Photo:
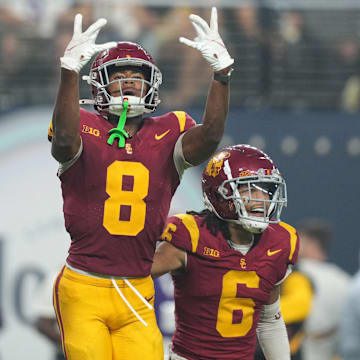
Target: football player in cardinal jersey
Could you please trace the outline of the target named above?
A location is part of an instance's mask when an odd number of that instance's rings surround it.
[[[150,272],[156,243],[164,227],[172,198],[185,168],[202,163],[213,153],[222,137],[229,104],[229,78],[233,62],[218,32],[217,11],[213,7],[209,24],[197,15],[189,15],[197,35],[193,41],[180,37],[181,42],[198,50],[214,70],[202,123],[197,127],[192,118],[182,110],[155,117],[143,117],[155,110],[160,102],[159,93],[162,76],[149,53],[137,44],[126,42],[112,42],[101,45],[95,44],[96,37],[107,21],[101,18],[82,33],[82,15],[75,15],[74,34],[61,59],[61,79],[49,134],[52,139],[52,155],[60,164],[58,175],[61,180],[65,226],[71,237],[71,244],[65,266],[57,278],[54,288],[54,304],[61,333],[64,353],[68,359],[120,360],[163,359],[162,337],[157,326],[153,308],[154,288]],[[92,103],[98,113],[91,113],[79,108],[78,82],[80,69],[99,51],[92,64],[89,76],[85,78],[91,87],[93,99],[81,103]]]
[[[151,273],[155,278],[171,270],[174,283],[176,329],[174,333],[170,350],[170,359],[253,360],[257,335],[267,360],[290,360],[289,341],[279,305],[280,284],[290,272],[297,259],[299,242],[296,230],[291,226],[280,221],[280,214],[287,201],[285,181],[271,159],[263,152],[248,145],[237,145],[225,148],[212,157],[203,173],[202,182],[203,193],[206,209],[199,213],[191,212],[170,217],[161,237],[163,241],[156,251]]]

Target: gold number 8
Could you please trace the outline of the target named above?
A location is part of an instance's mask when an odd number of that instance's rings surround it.
[[[138,162],[116,161],[107,167],[106,191],[109,196],[104,205],[104,210],[103,225],[111,235],[119,235],[136,236],[139,232],[143,230],[145,224],[146,210],[146,204],[143,199],[147,196],[149,187],[149,170],[142,164]],[[130,220],[120,220],[120,209],[122,205],[129,206],[131,209]],[[123,176],[129,176],[133,177],[133,187],[132,191],[123,190]]]

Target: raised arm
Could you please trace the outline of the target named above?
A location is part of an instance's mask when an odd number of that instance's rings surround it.
[[[155,278],[160,276],[171,271],[179,270],[185,268],[186,262],[186,255],[185,251],[178,248],[165,241],[159,245],[156,251],[153,259],[153,263],[152,267],[151,272],[152,277]]]
[[[211,14],[210,26],[199,16],[191,14],[190,19],[197,33],[197,37],[192,41],[181,37],[179,41],[200,51],[203,57],[207,60],[214,71],[213,79],[210,86],[204,116],[201,125],[190,129],[185,133],[182,142],[183,153],[186,160],[193,165],[198,165],[206,160],[216,149],[222,138],[224,131],[226,118],[229,106],[229,80],[232,69],[230,68],[234,61],[230,56],[218,32],[217,11],[213,6]]]
[[[54,109],[52,121],[53,125],[52,154],[56,160],[63,163],[73,158],[79,149],[80,145],[79,123],[80,119],[79,94],[79,88],[78,83],[80,70],[91,58],[97,52],[116,46],[116,42],[112,42],[96,46],[95,41],[101,28],[108,22],[104,19],[100,19],[89,27],[85,32],[82,32],[82,15],[77,13],[74,23],[74,31],[73,36],[65,51],[64,56],[60,58],[61,68],[61,73],[60,84]]]
[[[78,82],[78,75],[76,72],[67,70],[63,68],[61,70],[61,75],[60,84],[52,118],[53,129],[52,148],[52,154],[55,159],[62,163],[74,157],[78,150],[80,145],[79,123],[80,119],[79,97]]]

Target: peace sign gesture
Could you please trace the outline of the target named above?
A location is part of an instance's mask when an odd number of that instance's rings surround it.
[[[82,32],[82,14],[76,14],[74,22],[74,31],[72,39],[67,46],[63,57],[60,58],[61,67],[78,72],[79,73],[81,69],[91,58],[94,54],[99,52],[116,46],[117,42],[110,42],[99,45],[95,44],[96,39],[102,27],[106,25],[107,21],[106,19],[102,18],[93,23],[85,32]]]

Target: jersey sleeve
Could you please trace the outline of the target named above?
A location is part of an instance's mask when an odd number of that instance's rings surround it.
[[[281,247],[281,256],[277,268],[277,279],[276,284],[280,284],[291,274],[292,268],[296,263],[297,261],[299,249],[299,237],[295,228],[281,221],[279,224],[281,232],[279,232]]]
[[[287,250],[286,249],[287,260],[287,264],[294,265],[296,264],[298,258],[299,248],[299,237],[297,232],[295,228],[290,225],[283,222],[280,222],[280,226],[287,231],[287,235],[284,240],[284,245]]]
[[[190,128],[196,125],[196,123],[195,121],[190,115],[183,111],[173,111],[172,114],[174,114],[176,117],[178,123],[179,133],[180,134],[184,133],[185,132]]]
[[[176,111],[172,112],[176,117],[178,124],[179,132],[179,136],[177,139],[174,149],[173,158],[175,166],[180,178],[181,178],[183,174],[186,169],[193,166],[193,165],[186,161],[183,154],[182,147],[182,138],[187,130],[196,125],[196,122],[188,114],[183,111]]]
[[[48,127],[48,139],[51,143],[53,136],[53,125],[52,118],[51,120]],[[80,117],[79,132],[81,136],[82,120],[86,115],[87,113],[87,111],[81,108],[80,109]]]
[[[168,218],[165,228],[161,236],[161,240],[166,241],[181,249],[189,252],[196,253],[198,246],[200,233],[199,228],[194,216],[187,214],[178,214]]]

